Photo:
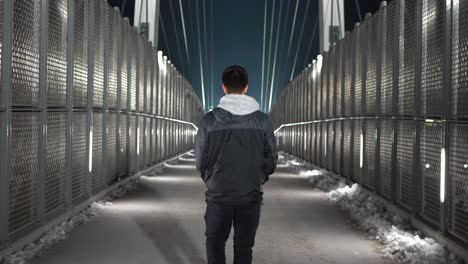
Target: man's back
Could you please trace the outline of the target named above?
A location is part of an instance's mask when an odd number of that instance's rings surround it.
[[[205,214],[206,234],[206,243],[208,264],[226,264],[225,244],[233,225],[234,228],[234,264],[250,264],[252,260],[252,255],[256,232],[259,224],[262,200],[262,186],[268,179],[269,175],[273,173],[276,167],[277,157],[276,142],[271,123],[267,115],[260,111],[258,102],[253,98],[245,95],[248,89],[248,73],[241,66],[232,66],[225,69],[223,73],[223,89],[226,95],[220,100],[220,104],[215,109],[204,116],[199,127],[195,143],[196,165],[208,189],[206,193],[207,208]]]
[[[231,202],[250,200],[256,200],[261,198],[261,187],[268,179],[268,175],[274,171],[274,162],[273,157],[276,153],[275,140],[268,116],[260,111],[255,107],[256,101],[244,95],[230,95],[224,100],[229,102],[221,105],[205,115],[200,126],[208,135],[209,144],[206,150],[206,157],[197,154],[197,165],[208,188],[207,195],[208,200]],[[267,153],[271,153],[270,157],[264,158]],[[198,148],[202,144],[197,144]],[[243,108],[243,111],[238,111]]]

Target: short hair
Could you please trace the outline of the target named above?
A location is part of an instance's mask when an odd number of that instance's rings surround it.
[[[223,72],[222,77],[222,82],[226,88],[227,89],[228,93],[241,93],[244,88],[248,85],[248,72],[242,67],[238,65],[228,66]]]

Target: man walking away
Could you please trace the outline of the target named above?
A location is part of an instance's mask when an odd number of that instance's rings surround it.
[[[206,245],[208,264],[226,264],[225,247],[232,225],[234,228],[234,264],[252,264],[252,255],[256,232],[258,227],[263,196],[262,188],[276,168],[276,163],[278,158],[275,138],[271,122],[267,114],[260,111],[258,102],[253,98],[245,95],[248,89],[248,74],[245,69],[239,66],[232,66],[225,69],[222,75],[222,85],[225,95],[220,101],[219,105],[203,117],[197,134],[195,146],[196,165],[207,188],[206,196],[207,206],[205,215],[206,233]]]

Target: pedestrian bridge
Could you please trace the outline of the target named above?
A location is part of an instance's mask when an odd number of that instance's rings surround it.
[[[194,166],[192,149],[198,124],[206,109],[191,85],[163,53],[154,49],[150,43],[104,1],[56,0],[0,0],[0,247],[0,262],[15,263],[206,263],[204,247],[204,186]],[[282,155],[277,171],[265,187],[264,205],[254,253],[254,263],[399,263],[462,263],[468,259],[468,111],[467,104],[468,38],[468,0],[393,0],[386,4],[322,54],[288,84],[269,110]],[[232,244],[227,245],[227,254],[232,257]]]

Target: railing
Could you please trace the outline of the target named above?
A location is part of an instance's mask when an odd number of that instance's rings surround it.
[[[0,243],[6,246],[42,226],[116,182],[145,168],[191,149],[197,122],[204,111],[191,86],[161,52],[157,51],[123,19],[104,0],[0,0],[0,52],[1,56],[0,109]]]
[[[289,84],[271,111],[280,148],[359,183],[414,215],[436,230],[465,245],[468,241],[468,30],[468,0],[393,0],[387,6],[385,2],[377,13],[367,18],[342,40],[321,56]]]

